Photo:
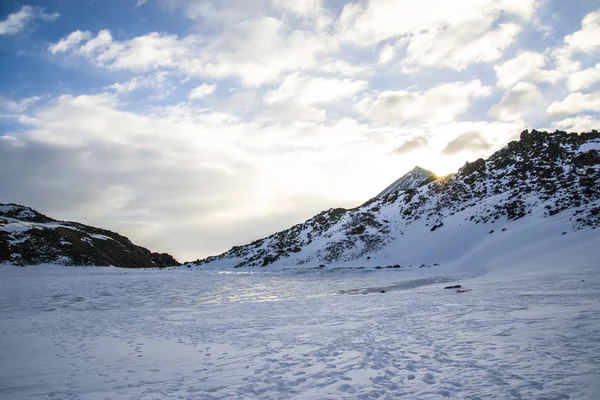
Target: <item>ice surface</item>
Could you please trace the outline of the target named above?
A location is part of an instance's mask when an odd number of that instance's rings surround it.
[[[490,273],[458,281],[468,293],[442,289],[452,277],[441,269],[413,270],[385,270],[199,271],[191,269],[139,270],[46,266],[25,268],[0,266],[0,399],[336,399],[449,398],[600,399],[600,270],[596,236],[573,237],[568,249],[535,247],[512,258],[497,258]]]

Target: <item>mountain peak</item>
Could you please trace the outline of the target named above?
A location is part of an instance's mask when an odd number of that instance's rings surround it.
[[[398,179],[376,196],[376,198],[381,199],[392,193],[393,193],[399,190],[404,190],[417,188],[426,182],[437,176],[434,173],[426,169],[419,166],[415,166],[414,168],[404,175]]]

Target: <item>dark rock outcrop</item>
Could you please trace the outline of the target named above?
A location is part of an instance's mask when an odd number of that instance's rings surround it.
[[[130,268],[155,267],[166,267],[180,265],[170,254],[153,253],[144,247],[135,245],[127,238],[114,232],[73,222],[56,221],[30,208],[14,204],[0,204],[0,263],[7,262],[17,265],[33,265],[45,263],[79,266],[85,265],[104,266],[112,266]]]

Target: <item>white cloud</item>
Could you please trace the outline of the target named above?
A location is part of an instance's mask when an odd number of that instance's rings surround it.
[[[378,63],[381,64],[385,64],[392,60],[396,55],[396,51],[394,47],[388,44],[386,44],[381,50],[379,54]]]
[[[49,49],[52,53],[69,52],[83,56],[87,58],[98,66],[114,70],[125,70],[140,71],[164,68],[173,68],[187,53],[186,44],[179,41],[176,35],[161,34],[155,32],[123,41],[114,41],[109,30],[101,30],[94,38],[87,32],[76,31],[54,44],[50,45]]]
[[[569,47],[575,51],[590,53],[600,46],[600,10],[587,14],[582,21],[582,29],[572,34],[565,37],[565,42]]]
[[[535,85],[524,82],[519,82],[505,94],[501,101],[490,109],[488,115],[494,117],[499,120],[506,121],[517,121],[541,106],[544,101],[544,97]]]
[[[168,84],[168,73],[164,71],[159,71],[159,72],[145,76],[137,76],[123,82],[116,82],[113,84],[106,87],[106,89],[111,89],[118,95],[125,95],[140,89],[150,89],[156,93],[156,98],[163,98],[170,94],[172,89],[172,85]]]
[[[395,124],[435,124],[453,121],[457,117],[465,112],[471,104],[472,99],[488,96],[491,92],[491,88],[484,86],[478,79],[467,83],[463,82],[446,83],[425,91],[418,92],[402,91],[387,91],[380,94],[376,97],[367,96],[354,106],[354,110],[364,116],[376,121]]]
[[[368,81],[359,80],[327,78],[308,76],[301,76],[298,74],[293,74],[286,77],[282,83],[277,89],[269,91],[264,97],[264,102],[268,104],[291,102],[307,105],[321,104],[330,102],[345,98],[350,98],[357,93],[364,90],[368,87]]]
[[[266,107],[262,108],[258,116],[257,121],[258,121],[270,124],[291,124],[296,123],[300,125],[308,123],[310,125],[325,123],[327,119],[327,112],[314,106],[298,103],[274,103],[272,104],[267,104]]]
[[[546,59],[545,55],[535,52],[529,51],[525,51],[518,54],[515,58],[508,60],[501,64],[494,67],[497,77],[497,86],[504,88],[510,88],[519,82],[555,82],[559,80],[562,74],[557,71],[543,69],[546,63]]]
[[[345,6],[336,27],[337,33],[342,41],[360,46],[368,46],[389,39],[400,39],[400,44],[406,46],[407,57],[404,61],[406,71],[411,71],[417,66],[441,66],[460,70],[472,63],[477,63],[493,61],[501,57],[505,49],[514,42],[521,29],[518,22],[531,18],[538,6],[539,0],[459,0],[450,2],[435,0],[424,0],[417,3],[410,0],[397,0],[392,2],[385,0],[371,0],[367,4],[351,3]]]
[[[446,144],[441,153],[445,155],[452,155],[465,152],[472,152],[487,151],[492,146],[480,132],[474,131],[461,134]]]
[[[338,59],[333,60],[327,60],[312,67],[318,71],[337,75],[348,76],[354,76],[361,75],[366,77],[374,74],[374,70],[370,65],[366,64],[351,64],[346,61]]]
[[[553,122],[553,127],[557,129],[564,130],[572,132],[588,132],[592,130],[600,130],[600,121],[590,116],[580,115]]]
[[[461,70],[473,63],[490,62],[496,60],[502,56],[505,49],[514,42],[517,35],[520,31],[519,25],[510,23],[500,24],[497,29],[492,29],[492,20],[482,19],[463,23],[459,25],[451,25],[427,31],[413,37],[408,42],[406,50],[407,54],[402,63],[410,68],[415,66],[446,67],[457,70]]]
[[[16,34],[24,30],[29,23],[35,19],[50,20],[48,21],[54,20],[59,17],[59,13],[48,14],[44,13],[44,10],[38,7],[23,6],[19,11],[9,14],[6,19],[0,22],[0,35],[11,35]]]
[[[85,37],[86,43],[80,47],[79,52],[86,55],[92,55],[96,52],[102,54],[111,45],[113,41],[112,36],[109,30],[104,29],[104,30],[99,31],[96,37]],[[122,50],[117,48],[114,51]],[[76,43],[78,45],[80,41]],[[125,49],[123,46],[123,52]],[[110,52],[106,53],[110,55]],[[99,56],[102,57],[103,55]]]
[[[83,41],[88,40],[92,38],[91,32],[78,30],[73,32],[66,37],[62,39],[58,42],[50,45],[49,50],[52,54],[61,53],[69,51],[79,45]]]
[[[272,17],[265,17],[260,19],[245,21],[230,27],[218,37],[214,39],[210,45],[199,49],[195,57],[185,61],[181,67],[185,72],[213,78],[223,78],[229,76],[238,76],[244,86],[259,86],[266,83],[275,81],[285,72],[311,69],[318,66],[317,60],[319,54],[325,53],[330,45],[326,40],[314,33],[308,31],[298,30],[287,32],[287,28],[283,21]]]
[[[277,7],[290,12],[299,16],[305,18],[315,21],[318,27],[322,28],[326,27],[332,23],[333,19],[329,12],[323,7],[323,0],[273,0],[273,4]]]
[[[575,72],[569,75],[568,82],[568,87],[570,92],[576,92],[581,91],[592,88],[596,84],[600,83],[600,62],[593,67],[580,71]]]
[[[215,85],[217,84],[203,84],[199,86],[198,86],[191,90],[191,91],[188,96],[188,99],[192,100],[197,99],[201,99],[208,96],[212,95],[215,91],[217,86]]]
[[[425,148],[429,143],[428,139],[424,136],[417,136],[410,139],[406,140],[392,152],[395,154],[399,154],[402,155],[410,153],[416,151],[416,150]]]
[[[579,92],[568,95],[564,100],[554,102],[547,108],[547,114],[554,117],[558,116],[573,115],[583,112],[600,112],[600,91],[592,93],[584,94]]]
[[[583,53],[592,54],[600,44],[600,10],[588,14],[582,19],[581,29],[564,38],[564,45],[559,47],[554,48],[548,51],[554,59],[556,72],[560,73],[563,78],[570,78],[570,75],[580,71],[581,67],[581,62],[575,57]],[[579,84],[576,79],[569,82],[569,86],[573,85],[576,88]],[[579,75],[579,79],[588,77]]]
[[[17,113],[19,114],[24,112],[37,103],[42,99],[40,96],[33,96],[25,98],[18,100],[12,100],[4,97],[0,97],[0,108],[12,114]]]
[[[123,41],[115,41],[108,30],[101,30],[96,37],[78,41],[83,43],[78,47],[77,41],[84,33],[73,33],[50,47],[50,51],[58,52],[71,50],[72,54],[86,57],[97,66],[114,70],[146,71],[156,69],[166,69],[177,70],[192,76],[200,76],[217,79],[233,76],[239,77],[245,86],[258,86],[277,80],[285,72],[297,70],[318,69],[317,56],[321,53],[325,53],[329,45],[327,41],[315,34],[307,31],[297,30],[289,32],[283,21],[270,17],[264,17],[259,19],[244,21],[229,27],[218,36],[208,40],[204,37],[193,35],[182,38],[172,35],[154,32]],[[329,68],[337,67],[351,69],[350,64],[330,64]]]

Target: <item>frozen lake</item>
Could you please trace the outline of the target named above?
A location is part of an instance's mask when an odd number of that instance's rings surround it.
[[[596,265],[583,265],[576,269],[510,277],[481,277],[459,282],[469,293],[442,289],[450,279],[435,271],[344,271],[214,272],[185,270],[140,271],[102,268],[37,267],[23,268],[4,266],[0,268],[0,399],[35,399],[329,399],[454,398],[465,399],[600,399],[600,273]]]

